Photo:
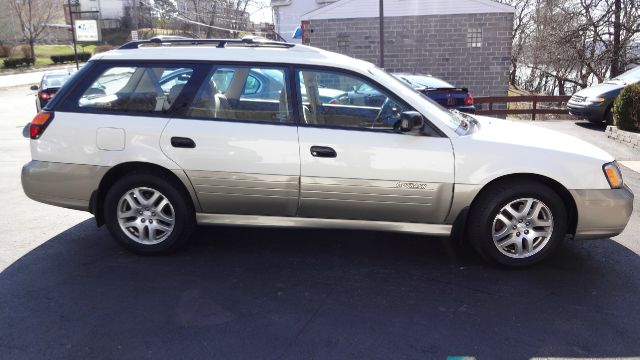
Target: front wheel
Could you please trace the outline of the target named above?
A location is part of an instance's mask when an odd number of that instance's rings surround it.
[[[567,220],[566,209],[562,200],[552,189],[540,183],[528,181],[521,182],[505,182],[492,187],[481,193],[471,210],[468,224],[467,233],[473,245],[484,258],[503,265],[518,267],[532,265],[548,257],[565,237],[567,226]]]
[[[171,252],[187,242],[195,225],[193,208],[188,199],[179,189],[175,183],[166,179],[160,174],[136,173],[118,180],[109,190],[105,198],[104,207],[105,222],[112,236],[128,249],[141,254],[153,254]]]

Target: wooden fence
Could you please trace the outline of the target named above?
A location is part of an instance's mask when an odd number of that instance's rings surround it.
[[[571,96],[533,96],[499,96],[475,97],[474,102],[477,109],[475,114],[482,115],[526,115],[528,114],[532,116],[532,120],[536,120],[536,115],[548,115],[546,114],[559,115],[568,114],[566,104]],[[522,108],[509,108],[508,103],[527,103],[532,105]],[[495,108],[494,104],[507,104],[506,108]],[[484,109],[484,106],[477,105],[488,104],[488,109]]]

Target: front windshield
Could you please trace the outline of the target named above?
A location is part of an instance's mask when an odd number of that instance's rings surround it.
[[[640,66],[636,67],[623,73],[624,74],[619,75],[613,79],[611,80],[618,80],[623,81],[627,83],[634,83],[640,81]]]
[[[417,95],[415,98],[427,103],[428,106],[432,113],[436,116],[450,128],[455,131],[460,127],[461,119],[456,116],[436,102],[415,89],[409,84],[399,79],[378,67],[373,67],[368,71],[373,75],[378,78],[383,82],[399,84],[405,89],[408,89],[412,94]]]

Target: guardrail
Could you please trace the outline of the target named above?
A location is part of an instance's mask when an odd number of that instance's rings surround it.
[[[530,96],[499,96],[475,97],[474,102],[476,106],[476,114],[481,115],[524,115],[531,114],[532,120],[536,120],[536,115],[559,115],[568,114],[566,104],[571,96],[539,96],[534,95]],[[506,108],[500,109],[494,108],[494,104],[509,104],[510,103],[529,103],[532,105],[527,108],[511,108],[507,105]],[[488,109],[486,110],[482,107],[478,107],[482,104],[488,104]],[[547,104],[541,106],[540,103]]]

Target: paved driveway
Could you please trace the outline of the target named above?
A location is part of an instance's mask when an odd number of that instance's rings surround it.
[[[0,90],[0,107],[11,115],[0,119],[0,289],[0,359],[38,358],[171,359],[441,359],[456,355],[488,359],[528,359],[536,357],[640,357],[640,309],[638,302],[640,283],[639,212],[635,212],[627,230],[617,238],[567,243],[553,259],[538,267],[512,272],[487,266],[472,253],[457,249],[445,240],[419,236],[356,231],[202,228],[191,247],[175,256],[139,257],[124,251],[112,242],[104,228],[98,230],[87,214],[38,204],[27,199],[21,192],[18,175],[21,164],[29,158],[27,142],[18,137],[21,125],[33,115],[33,98],[23,89]],[[564,122],[538,124],[561,129],[602,144],[616,155],[637,161],[637,155],[620,146],[608,144],[596,130]],[[633,189],[640,189],[640,174],[625,170],[626,179]]]

